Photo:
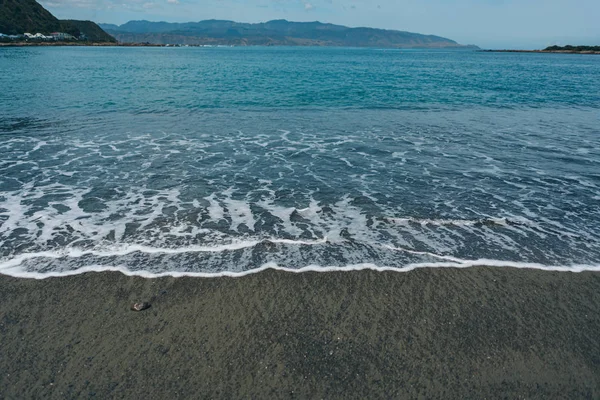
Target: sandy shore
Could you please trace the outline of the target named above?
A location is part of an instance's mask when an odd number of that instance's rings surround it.
[[[424,269],[406,273],[372,271],[298,274],[270,271],[240,278],[173,278],[149,279],[127,277],[117,273],[96,273],[43,280],[27,280],[0,276],[0,398],[380,398],[600,398],[600,273],[567,273],[482,267],[466,269]],[[136,300],[151,301],[152,308],[136,313],[128,308]]]

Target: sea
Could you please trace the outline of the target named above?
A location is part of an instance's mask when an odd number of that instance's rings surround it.
[[[95,271],[117,271],[140,276],[237,276],[273,268],[299,272],[366,269],[406,271],[416,268],[490,266],[573,271],[600,270],[600,56],[568,54],[490,53],[470,50],[420,50],[278,47],[225,47],[205,48],[32,47],[0,49],[0,274],[37,278]]]

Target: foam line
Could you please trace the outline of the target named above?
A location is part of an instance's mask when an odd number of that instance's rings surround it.
[[[404,248],[399,247],[395,247],[388,245],[384,245],[380,247],[395,251],[404,252],[417,255],[423,255],[428,256],[439,259],[456,262],[460,262],[465,261],[455,257],[439,255],[434,253],[429,252],[412,250]]]
[[[35,258],[48,258],[57,259],[65,257],[76,258],[80,258],[87,255],[92,255],[100,257],[106,257],[123,256],[137,252],[149,254],[172,254],[195,253],[219,252],[239,250],[254,247],[261,243],[267,242],[294,245],[314,245],[323,244],[328,242],[327,238],[314,241],[306,241],[283,239],[271,239],[256,241],[243,241],[226,245],[185,247],[172,249],[166,248],[159,248],[140,245],[126,245],[111,251],[85,250],[74,248],[66,249],[58,251],[47,251],[32,253],[24,253],[6,261],[0,263],[0,271],[6,268],[11,268],[20,264],[24,261]]]
[[[348,265],[343,267],[310,265],[302,268],[296,269],[281,267],[273,263],[269,263],[255,269],[241,272],[234,272],[226,271],[217,273],[185,272],[173,271],[153,274],[146,271],[133,271],[121,266],[101,266],[97,265],[84,267],[70,271],[41,273],[35,272],[28,272],[16,269],[8,269],[0,268],[0,274],[11,276],[16,278],[37,279],[42,279],[73,276],[90,272],[119,272],[127,276],[147,278],[148,279],[166,277],[218,278],[225,277],[238,278],[270,270],[294,273],[316,272],[320,273],[335,272],[344,272],[368,270],[380,272],[408,272],[422,268],[468,268],[482,266],[501,268],[532,269],[547,271],[579,273],[587,271],[600,272],[600,265],[547,266],[542,264],[482,259],[453,263],[422,263],[410,264],[400,268],[383,266],[368,263]]]

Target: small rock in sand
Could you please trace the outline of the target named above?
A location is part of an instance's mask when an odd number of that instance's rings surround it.
[[[147,302],[136,302],[131,306],[131,310],[134,311],[142,311],[147,309],[150,308],[151,304]]]

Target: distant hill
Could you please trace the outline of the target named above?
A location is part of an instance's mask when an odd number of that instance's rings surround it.
[[[567,45],[562,47],[554,45],[556,46],[551,46],[544,49],[543,51],[548,52],[558,52],[579,53],[600,53],[600,46],[577,46]]]
[[[26,32],[43,33],[57,32],[61,28],[61,22],[34,0],[0,0],[0,33],[9,34],[22,34]]]
[[[0,0],[0,33],[15,35],[26,33],[36,33],[49,34],[53,32],[65,32],[77,37],[85,35],[88,40],[98,42],[115,42],[115,39],[102,30],[98,25],[91,21],[59,20],[34,0]]]
[[[255,24],[216,20],[208,20],[199,22],[179,23],[139,21],[132,21],[119,26],[111,24],[99,24],[102,28],[112,35],[119,41],[125,43],[134,43],[147,42],[155,44],[221,45],[253,45],[328,46],[407,48],[457,48],[464,47],[452,40],[438,36],[399,31],[368,28],[351,28],[338,25],[316,22],[291,22],[284,20],[277,20]]]
[[[67,20],[62,20],[61,23],[73,28],[84,34],[89,41],[98,42],[116,42],[115,38],[108,34],[99,26],[95,23],[91,21]]]

